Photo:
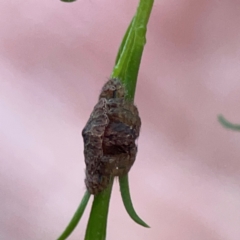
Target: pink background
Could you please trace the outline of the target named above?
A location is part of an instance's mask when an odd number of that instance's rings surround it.
[[[152,227],[148,229],[140,227],[129,218],[122,204],[117,180],[114,184],[110,208],[107,239],[170,240],[240,240],[240,133],[227,130],[221,127],[217,120],[217,114],[222,113],[233,122],[240,122],[240,0],[221,1],[213,0],[156,0],[150,20],[147,36],[148,41],[143,56],[138,82],[135,102],[139,109],[143,123],[139,140],[139,150],[136,162],[130,174],[130,185],[133,202],[137,212]],[[97,99],[101,87],[110,75],[121,39],[136,9],[138,0],[82,0],[69,4],[54,0],[17,0],[13,1],[1,1],[0,8],[0,162],[0,240],[54,240],[66,226],[85,192],[84,177],[83,145],[81,132]],[[83,239],[90,208],[90,203],[81,221],[70,240]]]

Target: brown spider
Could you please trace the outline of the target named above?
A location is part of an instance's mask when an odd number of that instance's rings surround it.
[[[84,151],[86,167],[86,176],[85,183],[88,190],[91,194],[97,194],[107,187],[112,176],[121,176],[127,174],[131,168],[135,160],[137,151],[137,147],[135,142],[139,135],[141,123],[137,108],[133,103],[124,99],[125,95],[125,90],[123,85],[119,79],[110,79],[103,87],[99,97],[99,101],[95,106],[87,123],[82,132],[82,134],[84,141]]]

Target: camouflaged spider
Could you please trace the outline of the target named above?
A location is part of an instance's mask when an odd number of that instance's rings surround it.
[[[83,140],[84,138],[84,151],[86,167],[86,176],[85,183],[88,190],[91,194],[97,194],[107,187],[112,176],[121,176],[127,174],[131,168],[135,160],[137,151],[136,140],[138,138],[140,129],[141,123],[137,108],[133,103],[124,99],[125,95],[125,88],[119,79],[110,79],[103,87],[99,97],[99,101],[95,106],[87,123],[82,132]]]

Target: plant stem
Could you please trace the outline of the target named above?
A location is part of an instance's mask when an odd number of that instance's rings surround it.
[[[146,40],[146,36],[147,26],[150,15],[154,1],[155,0],[140,0],[140,2],[136,14],[132,20],[123,39],[123,41],[119,49],[119,52],[117,56],[116,63],[112,73],[112,77],[115,77],[121,79],[125,85],[127,92],[126,99],[133,101],[136,87],[137,78],[141,60],[142,54]]]
[[[219,122],[221,123],[223,127],[237,131],[240,131],[240,124],[234,124],[225,119],[222,115],[219,115],[218,118]]]
[[[87,229],[85,235],[85,240],[105,240],[106,236],[107,218],[108,214],[109,204],[111,193],[113,181],[113,179],[111,179],[110,183],[107,189],[95,196],[94,195],[94,199],[89,219]]]

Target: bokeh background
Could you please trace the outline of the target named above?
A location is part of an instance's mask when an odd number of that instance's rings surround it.
[[[137,87],[135,102],[139,109],[143,123],[139,140],[139,150],[136,162],[130,173],[130,185],[133,202],[137,212],[152,228],[145,229],[134,223],[128,216],[122,204],[117,179],[115,182],[110,205],[107,239],[168,240],[240,240],[240,133],[224,129],[217,121],[217,115],[221,113],[233,122],[240,122],[240,0],[223,1],[213,0],[155,0],[147,34],[147,43],[143,56]],[[0,240],[54,240],[66,226],[76,209],[85,191],[83,148],[81,132],[92,110],[102,86],[110,76],[119,44],[138,4],[138,0],[80,0],[69,4],[54,0],[24,0],[0,1],[0,171]],[[92,199],[82,219],[70,240],[83,239]]]

